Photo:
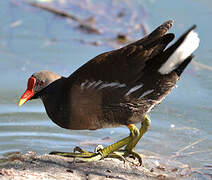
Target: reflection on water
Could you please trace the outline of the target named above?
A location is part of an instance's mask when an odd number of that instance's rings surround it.
[[[1,84],[0,93],[0,154],[15,151],[25,152],[30,150],[38,152],[38,154],[47,153],[54,150],[69,151],[73,149],[76,145],[80,146],[84,145],[87,150],[94,150],[96,142],[100,142],[104,145],[110,144],[115,141],[125,136],[129,133],[127,128],[123,127],[93,131],[72,131],[63,129],[58,127],[50,121],[46,114],[43,106],[39,100],[30,102],[26,104],[21,108],[17,108],[17,101],[19,97],[25,89],[27,78],[34,72],[43,69],[49,69],[65,76],[77,69],[80,65],[101,52],[112,49],[112,46],[91,46],[75,40],[80,37],[86,40],[101,39],[99,36],[84,34],[70,27],[66,20],[61,19],[43,11],[33,9],[27,6],[23,7],[13,5],[7,1],[0,1],[0,23],[1,21],[0,34],[0,70],[1,74],[0,79]],[[211,71],[202,69],[195,65],[190,65],[175,89],[151,114],[152,124],[150,130],[138,145],[137,149],[140,153],[143,149],[150,151],[190,164],[192,167],[201,168],[211,166],[212,152],[212,136],[211,132],[212,124],[212,76]],[[196,60],[208,66],[212,66],[211,59],[211,23],[205,24],[203,17],[208,19],[212,17],[212,3],[205,1],[195,1],[189,0],[185,2],[181,0],[173,2],[170,4],[168,0],[161,2],[155,2],[146,0],[142,6],[147,11],[145,17],[151,29],[166,20],[175,18],[175,25],[172,31],[176,32],[177,36],[194,23],[198,25],[198,30],[201,41],[201,45],[196,54]],[[193,9],[192,13],[190,10],[191,5]],[[106,33],[107,38],[111,33]],[[137,8],[139,11],[139,1]],[[136,36],[140,36],[138,31]],[[16,8],[15,12],[12,10]],[[183,3],[183,9],[181,9]]]

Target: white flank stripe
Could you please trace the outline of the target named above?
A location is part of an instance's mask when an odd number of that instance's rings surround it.
[[[149,90],[143,93],[139,98],[140,99],[153,92],[155,90],[151,89],[153,90]]]
[[[122,88],[120,87],[126,87],[126,84],[120,84],[118,87]]]
[[[88,83],[88,80],[87,80],[80,85],[81,90],[83,90],[85,85]]]
[[[117,82],[107,83],[102,83],[104,82],[100,80],[96,82],[97,81],[89,82],[87,79],[85,82],[81,83],[80,87],[82,90],[86,88],[88,89],[89,88],[95,88],[99,85],[101,86],[97,88],[100,89],[102,89],[108,87],[113,87],[117,88],[126,87],[126,84],[121,84]]]
[[[100,81],[94,82],[96,83],[92,86],[95,88],[96,87],[104,81],[98,80]]]
[[[102,89],[108,87],[117,87],[115,88],[122,87],[126,87],[126,85],[125,84],[121,84],[117,82],[114,82],[110,83],[105,83],[101,85],[98,89]]]
[[[160,68],[158,71],[159,73],[163,74],[167,74],[174,70],[175,69],[188,57],[198,48],[200,40],[198,37],[198,34],[192,30],[187,36],[183,42],[175,51],[168,59]]]
[[[156,105],[154,104],[152,105],[151,105],[147,111],[148,114],[154,107]]]
[[[95,84],[97,82],[93,81],[95,82],[89,82],[87,87],[85,88],[89,88]]]
[[[130,89],[125,95],[126,96],[130,95],[132,93],[143,86],[143,84],[139,84],[141,85],[138,85]]]

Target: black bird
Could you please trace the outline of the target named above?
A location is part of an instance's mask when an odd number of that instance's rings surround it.
[[[29,78],[26,91],[20,99],[19,106],[29,100],[39,98],[42,100],[48,115],[54,122],[62,128],[80,130],[87,129],[92,130],[125,125],[129,128],[130,132],[129,136],[105,148],[101,147],[94,153],[88,152],[79,148],[74,149],[79,151],[78,153],[62,152],[53,152],[50,154],[55,154],[63,156],[74,157],[79,160],[86,161],[94,161],[109,156],[125,157],[131,154],[137,158],[142,163],[141,155],[133,150],[140,139],[148,129],[150,125],[150,120],[147,116],[149,112],[167,96],[174,87],[180,76],[193,57],[192,53],[196,50],[199,44],[198,34],[194,32],[195,25],[182,35],[174,44],[167,48],[166,47],[174,38],[174,33],[167,33],[172,26],[173,22],[171,20],[164,23],[153,31],[152,33],[141,39],[122,48],[101,54],[86,63],[68,77],[63,77],[47,70],[35,73]],[[141,121],[141,127],[139,131],[134,124]]]

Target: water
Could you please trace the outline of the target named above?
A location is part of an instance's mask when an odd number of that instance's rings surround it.
[[[86,45],[76,40],[80,38],[91,41],[96,39],[100,40],[114,36],[110,30],[101,36],[97,35],[90,35],[81,32],[72,27],[68,21],[41,10],[35,9],[25,5],[15,5],[9,1],[0,1],[0,70],[1,74],[0,79],[0,155],[8,152],[15,151],[27,152],[28,151],[36,151],[38,154],[47,153],[54,150],[67,151],[71,150],[76,146],[82,146],[86,149],[93,150],[95,146],[95,141],[100,141],[103,145],[107,145],[129,134],[127,128],[123,127],[93,131],[74,131],[66,130],[56,126],[47,116],[41,101],[38,100],[29,102],[21,108],[16,107],[18,99],[25,89],[28,77],[34,72],[46,69],[56,72],[62,75],[67,76],[88,60],[102,52],[113,49],[110,45],[96,46]],[[211,164],[212,154],[212,135],[211,131],[212,127],[212,74],[210,70],[204,69],[198,66],[193,63],[187,68],[178,84],[178,86],[151,114],[152,124],[150,130],[140,142],[137,146],[137,151],[147,150],[164,156],[171,157],[189,165],[193,168],[203,168]],[[171,19],[175,19],[175,24],[172,30],[178,36],[187,28],[194,24],[198,25],[198,31],[201,42],[201,46],[195,53],[195,60],[210,67],[212,66],[211,58],[212,54],[211,44],[212,38],[211,33],[212,25],[209,20],[212,18],[212,2],[208,0],[200,1],[189,0],[185,1],[181,0],[171,2],[167,0],[159,1],[145,0],[147,1],[133,1],[133,6],[129,6],[139,12],[145,9],[147,14],[141,13],[141,18],[148,26],[150,30],[167,20]],[[76,8],[76,13],[82,16],[86,16],[86,12],[80,12]],[[116,32],[121,31],[121,27],[113,26]],[[137,32],[134,37],[142,37],[141,33]],[[101,142],[104,137],[109,137],[107,141]]]

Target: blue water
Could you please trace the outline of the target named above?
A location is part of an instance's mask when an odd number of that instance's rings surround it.
[[[25,89],[28,77],[34,72],[46,69],[56,72],[64,76],[67,76],[77,69],[81,65],[96,55],[114,48],[114,44],[110,43],[106,43],[100,46],[94,46],[86,44],[80,42],[80,39],[90,42],[97,40],[103,42],[114,37],[117,32],[127,32],[128,22],[127,17],[125,22],[115,22],[110,17],[127,7],[129,8],[126,14],[132,16],[132,12],[136,12],[137,16],[134,24],[142,22],[146,24],[147,30],[151,31],[163,22],[170,19],[175,19],[175,24],[171,31],[175,33],[177,37],[188,28],[194,24],[198,26],[197,31],[201,40],[200,48],[195,52],[195,59],[198,63],[205,64],[206,68],[200,66],[193,63],[187,68],[178,84],[178,86],[151,114],[152,125],[150,130],[137,146],[137,151],[141,152],[145,150],[157,153],[162,156],[172,157],[178,152],[182,152],[175,159],[187,164],[194,168],[204,168],[212,163],[212,89],[212,73],[211,69],[212,65],[212,50],[211,46],[212,38],[211,32],[212,26],[211,20],[212,16],[212,2],[208,0],[194,1],[196,0],[183,0],[173,1],[165,0],[157,1],[151,0],[128,2],[128,7],[126,4],[108,3],[96,1],[97,11],[83,11],[76,5],[71,9],[70,13],[74,13],[83,18],[87,18],[91,15],[96,15],[101,27],[104,31],[102,35],[93,35],[81,32],[75,27],[78,23],[69,21],[38,9],[29,6],[18,1],[0,1],[0,89],[0,155],[12,151],[36,151],[38,154],[47,153],[54,150],[70,151],[77,145],[92,144],[83,148],[93,151],[96,141],[101,141],[104,137],[109,137],[110,141],[103,141],[102,144],[107,145],[129,134],[127,128],[123,127],[93,131],[75,131],[65,130],[55,125],[47,116],[40,100],[29,102],[19,109],[17,106],[18,99]],[[134,38],[138,38],[143,36],[142,31],[138,31],[131,36]],[[70,10],[64,5],[60,4],[63,9]],[[101,7],[108,13],[101,12]]]

